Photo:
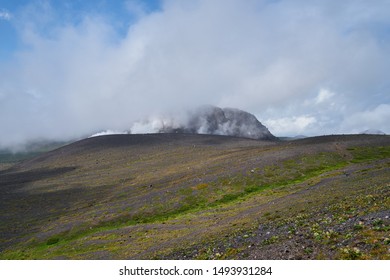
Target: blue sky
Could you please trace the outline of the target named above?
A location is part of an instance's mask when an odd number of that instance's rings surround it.
[[[107,129],[119,131],[134,128],[151,132],[164,120],[182,122],[185,118],[185,111],[206,104],[224,107],[236,107],[251,112],[276,135],[313,135],[347,133],[358,133],[367,129],[377,129],[390,133],[390,0],[361,1],[247,0],[152,0],[107,1],[0,0],[0,147],[16,145],[32,139],[73,139]]]
[[[127,1],[109,0],[74,0],[70,1],[64,0],[41,1],[21,0],[0,0],[0,34],[2,34],[0,60],[9,60],[13,53],[24,46],[21,40],[19,32],[22,25],[29,21],[36,21],[38,31],[43,33],[47,32],[49,37],[50,30],[56,26],[70,24],[77,25],[87,16],[100,16],[109,21],[114,27],[119,36],[124,36],[129,28],[139,17],[141,13],[147,14],[159,10],[161,6],[160,0]]]

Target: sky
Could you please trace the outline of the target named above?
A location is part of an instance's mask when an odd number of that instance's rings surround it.
[[[276,136],[339,134],[359,133],[367,129],[377,129],[390,134],[390,4],[388,0],[361,1],[357,0],[172,0],[83,1],[51,0],[0,0],[0,148],[20,145],[27,141],[39,139],[64,140],[83,137],[104,130],[121,131],[130,129],[134,122],[166,116],[183,117],[185,111],[205,104],[243,109],[253,114]]]

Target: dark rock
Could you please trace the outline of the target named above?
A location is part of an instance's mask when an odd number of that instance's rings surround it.
[[[270,132],[266,127],[259,122],[255,116],[247,112],[238,109],[230,108],[226,108],[222,109],[214,106],[205,106],[189,114],[189,118],[186,124],[175,127],[171,126],[165,126],[159,130],[160,133],[182,133],[203,134],[222,135],[240,137],[262,140],[276,140],[277,138],[273,135]]]

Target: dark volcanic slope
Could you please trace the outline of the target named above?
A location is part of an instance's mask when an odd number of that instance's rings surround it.
[[[264,146],[273,144],[273,142],[265,141],[256,141],[248,139],[227,136],[211,135],[176,133],[159,133],[155,134],[138,134],[110,135],[88,138],[74,143],[44,154],[33,159],[25,161],[13,167],[19,169],[37,168],[42,165],[51,165],[53,161],[59,160],[60,161],[67,160],[67,157],[74,156],[87,155],[93,153],[104,153],[108,152],[107,156],[112,157],[130,155],[140,155],[144,153],[155,152],[156,150],[170,150],[173,148],[196,148],[196,145],[208,147],[218,147],[218,149],[222,149],[227,146],[231,148],[236,146],[241,147],[256,145]],[[84,163],[84,159],[78,162]]]
[[[389,194],[390,141],[388,136],[373,136],[367,135],[318,137],[286,142],[259,141],[234,137],[180,134],[150,134],[146,135],[111,135],[86,139],[20,163],[0,173],[0,258],[40,258],[103,259],[120,258],[368,258],[388,258]]]

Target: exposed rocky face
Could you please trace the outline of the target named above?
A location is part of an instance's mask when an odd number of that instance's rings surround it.
[[[249,138],[263,140],[274,140],[278,138],[274,137],[267,128],[259,122],[255,116],[247,112],[238,109],[230,108],[222,108],[211,106],[205,106],[191,113],[190,114],[187,123],[176,126],[169,125],[164,127],[159,130],[160,133],[183,133],[206,134],[224,135]]]

